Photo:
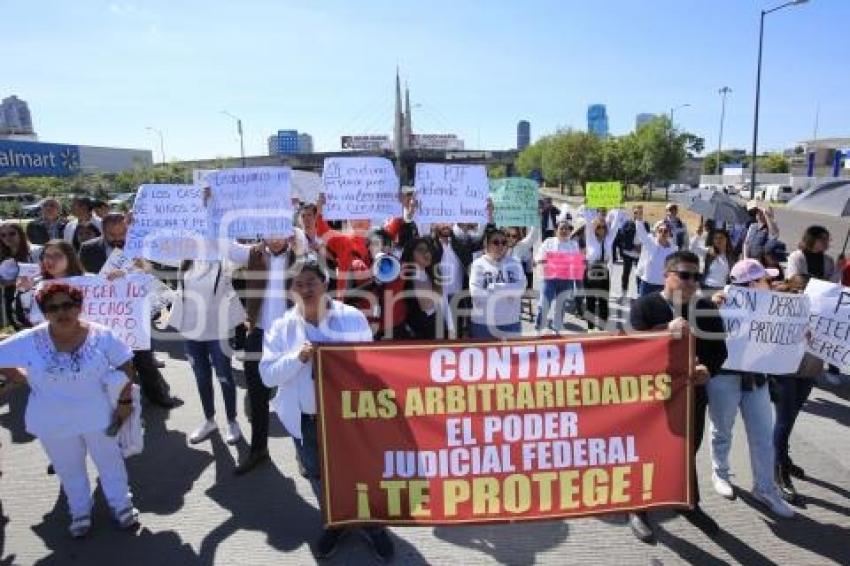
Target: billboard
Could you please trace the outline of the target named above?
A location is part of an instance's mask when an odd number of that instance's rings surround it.
[[[26,176],[69,176],[80,172],[80,147],[71,145],[7,140],[0,140],[0,176],[15,174]]]
[[[413,149],[453,150],[464,150],[464,142],[453,134],[412,134],[410,146]]]
[[[341,148],[344,150],[364,150],[387,151],[392,148],[391,142],[389,136],[381,135],[346,135],[341,137]]]

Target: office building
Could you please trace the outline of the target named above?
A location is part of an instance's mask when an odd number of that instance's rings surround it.
[[[268,138],[268,151],[269,155],[287,155],[313,153],[313,140],[311,135],[306,133],[300,133],[296,130],[279,130],[277,134],[273,135]]]
[[[530,145],[530,139],[531,135],[530,128],[530,123],[525,120],[520,120],[517,125],[517,150],[521,151]]]
[[[13,95],[3,99],[0,103],[0,136],[12,136],[16,135],[27,136],[33,136],[34,132],[31,115],[27,103]]]
[[[601,138],[609,137],[609,126],[606,106],[603,104],[593,104],[588,106],[587,115],[587,131]]]

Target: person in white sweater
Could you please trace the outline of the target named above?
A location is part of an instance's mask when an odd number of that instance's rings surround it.
[[[471,333],[472,338],[502,338],[521,333],[520,313],[521,307],[521,299],[526,287],[526,280],[522,266],[516,259],[507,253],[507,239],[504,230],[499,228],[488,228],[484,237],[484,254],[472,263],[470,271],[470,294],[472,298]]]
[[[259,372],[265,387],[278,388],[272,404],[281,422],[293,439],[302,474],[309,479],[317,496],[321,493],[316,417],[317,409],[313,368],[317,344],[324,342],[370,342],[374,339],[367,319],[358,309],[334,300],[327,294],[328,274],[313,258],[296,262],[291,269],[290,290],[296,305],[289,309],[265,331],[263,346],[263,354],[259,364]],[[376,554],[384,561],[391,560],[395,545],[383,527],[368,527],[363,530]],[[335,551],[345,529],[325,529],[312,550],[317,559],[327,558]]]
[[[643,223],[643,211],[635,210],[636,236],[642,247],[640,256],[636,270],[636,275],[638,279],[638,293],[641,298],[653,292],[659,291],[664,287],[666,258],[678,249],[672,238],[672,233],[668,224],[664,220],[654,223],[652,235],[648,234]]]
[[[552,304],[556,305],[552,328],[557,332],[562,331],[564,313],[569,304],[574,309],[575,294],[581,282],[580,273],[571,279],[558,277],[551,269],[545,269],[541,297],[536,322],[536,328],[539,332],[548,325],[548,317]],[[543,241],[535,257],[535,264],[547,266],[547,261],[555,261],[554,254],[584,254],[578,242],[571,238],[573,230],[572,222],[567,217],[559,217],[556,226],[555,235]]]

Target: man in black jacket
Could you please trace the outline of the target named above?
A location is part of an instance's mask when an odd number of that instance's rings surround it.
[[[127,228],[126,220],[123,214],[117,213],[110,213],[103,218],[103,235],[82,244],[79,255],[85,271],[98,274],[114,249],[123,249],[126,240]],[[134,350],[134,365],[139,376],[142,392],[150,402],[165,408],[173,408],[182,404],[180,400],[170,395],[168,386],[157,366],[152,350]]]
[[[690,251],[679,251],[670,255],[665,262],[665,282],[663,291],[651,293],[634,301],[631,306],[630,321],[633,330],[648,330],[667,328],[673,331],[682,331],[687,325],[696,336],[696,373],[694,424],[694,452],[698,451],[703,437],[708,399],[704,383],[713,375],[719,372],[727,356],[724,325],[717,308],[710,300],[698,297],[700,270],[698,257]],[[695,491],[695,506],[693,510],[682,512],[686,519],[708,534],[715,534],[719,529],[718,524],[699,507],[699,489],[694,468],[692,479]],[[634,535],[643,542],[650,542],[655,538],[645,512],[630,513],[629,522]]]
[[[554,236],[557,225],[557,219],[561,211],[553,205],[551,198],[547,197],[542,200],[542,205],[540,209],[541,223],[541,232],[543,240]]]
[[[61,210],[60,203],[55,198],[47,198],[42,202],[41,209],[41,217],[27,224],[26,233],[28,240],[33,244],[43,245],[53,239],[62,239],[67,221],[60,217]]]

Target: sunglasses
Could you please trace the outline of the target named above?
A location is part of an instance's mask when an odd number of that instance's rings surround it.
[[[78,308],[81,306],[79,302],[67,301],[66,302],[50,304],[43,307],[43,312],[50,314],[61,312],[65,312],[73,310]]]
[[[9,232],[0,232],[0,238],[14,237],[18,235],[16,231],[13,231]]]
[[[681,280],[686,281],[697,281],[701,275],[697,272],[689,271],[672,271],[669,273],[675,273]]]
[[[497,240],[492,240],[488,242],[489,245],[496,246],[506,246],[507,244],[507,240],[505,239],[499,239]]]

